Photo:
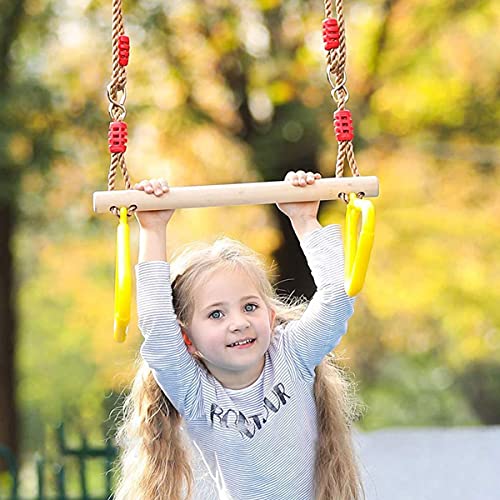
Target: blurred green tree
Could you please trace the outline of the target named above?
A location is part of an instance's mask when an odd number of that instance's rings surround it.
[[[16,454],[18,447],[18,420],[16,398],[16,334],[17,330],[15,265],[13,255],[13,239],[18,221],[21,178],[27,172],[33,170],[47,171],[54,152],[49,121],[45,117],[51,113],[51,96],[41,83],[19,73],[14,62],[14,56],[26,51],[31,54],[36,50],[36,39],[43,36],[46,26],[42,15],[38,26],[30,22],[26,7],[27,2],[22,0],[14,2],[0,0],[0,23],[0,242],[0,336],[0,442],[5,444]],[[33,30],[26,36],[28,30]]]

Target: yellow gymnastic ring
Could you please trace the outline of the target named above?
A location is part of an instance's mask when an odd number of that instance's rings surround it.
[[[128,209],[123,206],[120,210],[120,220],[117,229],[116,262],[115,276],[114,329],[114,339],[118,342],[124,342],[126,337],[128,326],[130,321],[131,299],[131,276],[130,253],[130,232],[128,222]]]
[[[345,265],[345,288],[347,295],[353,296],[359,293],[363,286],[373,244],[375,221],[375,212],[373,204],[368,200],[358,198],[355,193],[350,193],[347,207],[346,218],[346,242]],[[361,228],[358,238],[358,223],[361,215]]]

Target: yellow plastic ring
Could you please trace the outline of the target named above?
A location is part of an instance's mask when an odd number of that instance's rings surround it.
[[[114,339],[118,342],[124,342],[125,340],[130,320],[131,300],[131,288],[132,284],[131,275],[130,250],[130,232],[128,222],[128,209],[125,207],[121,207],[119,224],[117,228],[116,261],[115,277],[114,328]]]
[[[374,239],[375,217],[375,210],[373,204],[368,200],[358,198],[355,193],[350,193],[347,207],[346,218],[346,242],[345,265],[345,288],[347,295],[353,296],[359,293],[363,286],[365,280],[366,274]],[[358,238],[358,224],[361,215],[361,227]]]

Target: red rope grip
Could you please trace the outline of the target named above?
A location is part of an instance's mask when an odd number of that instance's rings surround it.
[[[122,153],[126,151],[128,138],[127,135],[127,126],[126,122],[120,121],[110,122],[108,137],[109,149],[110,153]]]
[[[334,18],[328,18],[323,21],[323,39],[325,46],[326,51],[337,48],[339,45],[339,28],[337,20]]]
[[[354,130],[351,113],[349,110],[342,110],[334,112],[334,126],[336,137],[339,142],[344,141],[351,141],[354,137]]]
[[[124,35],[118,36],[119,58],[119,64],[122,66],[127,66],[129,61],[130,45],[129,37]]]

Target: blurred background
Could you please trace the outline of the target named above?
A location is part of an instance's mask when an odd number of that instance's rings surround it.
[[[494,0],[345,0],[349,102],[356,130],[355,151],[361,174],[379,176],[382,194],[375,201],[377,213],[376,239],[366,283],[340,350],[356,381],[365,412],[357,426],[362,431],[405,426],[483,426],[500,424],[500,276],[499,167],[500,11]],[[9,447],[26,470],[26,483],[33,482],[35,451],[48,458],[56,453],[54,428],[60,423],[101,443],[113,409],[133,375],[140,338],[134,316],[126,344],[116,344],[112,338],[116,218],[92,213],[92,192],[106,190],[109,156],[107,148],[108,106],[105,90],[111,75],[111,0],[0,0],[0,443]],[[129,137],[127,162],[133,182],[149,177],[166,177],[172,186],[282,179],[289,169],[319,170],[325,177],[334,175],[337,145],[331,123],[335,107],[327,80],[321,30],[325,7],[320,0],[132,0],[124,2],[126,32],[132,41],[127,90]],[[170,226],[169,251],[194,239],[211,239],[222,233],[242,240],[277,265],[280,290],[310,296],[314,288],[292,232],[273,206],[179,210]],[[322,203],[321,221],[342,224],[346,206],[340,202]],[[132,248],[136,257],[138,231],[133,223]]]

